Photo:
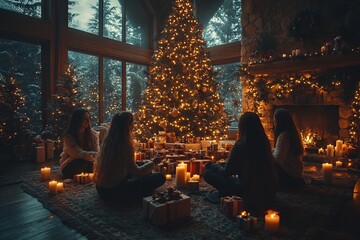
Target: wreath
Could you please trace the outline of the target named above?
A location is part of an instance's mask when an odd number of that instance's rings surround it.
[[[317,14],[308,10],[304,10],[306,11],[301,11],[297,13],[295,17],[290,24],[289,27],[288,32],[289,30],[289,36],[291,36],[297,39],[298,40],[304,40],[313,38],[317,34],[318,34],[320,29],[319,22],[319,18]]]

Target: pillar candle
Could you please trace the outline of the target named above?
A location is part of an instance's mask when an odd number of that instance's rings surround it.
[[[322,166],[322,171],[325,185],[326,184],[331,184],[332,178],[332,169],[333,165],[330,163],[323,163]]]
[[[90,181],[94,181],[94,173],[89,173],[89,177]]]
[[[334,146],[330,144],[328,145],[327,146],[327,156],[333,157],[334,155]]]
[[[180,163],[176,168],[176,187],[183,188],[181,187],[185,187],[186,183],[186,169],[187,165],[183,163]]]
[[[343,150],[343,141],[341,140],[336,140],[336,148],[339,150]]]
[[[44,146],[40,146],[35,148],[36,150],[36,162],[39,163],[45,162],[45,148]]]
[[[187,183],[190,179],[191,174],[192,173],[188,172],[186,174],[186,181]]]
[[[342,162],[340,161],[336,161],[336,167],[342,167]]]
[[[49,180],[50,178],[51,172],[51,168],[47,167],[43,167],[45,168],[41,168],[41,179],[44,180]]]
[[[280,221],[280,215],[279,217],[278,212],[276,212],[269,210],[265,216],[265,231],[266,231],[270,232],[275,233],[279,231]]]
[[[200,176],[198,174],[194,174],[192,177],[193,180],[195,181],[199,181],[200,180]]]
[[[49,193],[54,194],[58,193],[57,192],[57,181],[50,181],[49,184]]]
[[[64,191],[64,186],[63,182],[57,182],[57,189],[56,187],[57,191],[57,192],[61,192]]]
[[[165,177],[166,175],[166,180],[169,181],[173,178],[172,177],[171,174],[166,174]]]

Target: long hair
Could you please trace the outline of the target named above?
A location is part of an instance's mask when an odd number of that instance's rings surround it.
[[[254,164],[261,164],[261,161],[264,161],[268,159],[272,161],[272,155],[271,150],[270,143],[264,129],[259,117],[256,113],[252,112],[244,112],[239,119],[238,130],[238,140],[242,144],[246,146],[247,151],[255,161],[260,161]]]
[[[115,114],[112,119],[111,123],[110,128],[107,135],[104,140],[104,142],[101,147],[99,157],[96,166],[96,179],[100,178],[108,172],[112,165],[112,161],[117,161],[122,159],[119,155],[119,149],[129,148],[133,149],[132,131],[130,127],[134,120],[132,113],[128,112],[121,112]]]
[[[84,132],[86,141],[85,141],[84,145],[80,145],[80,139],[79,130],[81,127],[81,125],[86,113],[90,115],[90,113],[85,109],[75,109],[72,113],[72,114],[68,123],[67,129],[65,130],[64,135],[69,135],[73,137],[79,146],[83,148],[85,150],[92,150],[90,146],[94,146],[95,138],[92,133],[91,124],[86,128]]]
[[[275,121],[276,119],[276,124],[274,128],[275,142],[275,147],[276,145],[276,141],[279,136],[282,132],[286,132],[289,134],[290,140],[290,147],[293,154],[298,155],[303,155],[304,151],[304,149],[300,135],[293,119],[290,113],[290,112],[285,109],[280,108],[275,110],[274,115]]]
[[[244,152],[244,168],[242,172],[244,180],[244,196],[248,201],[248,206],[254,210],[258,211],[264,208],[267,203],[265,199],[273,196],[274,192],[273,190],[277,188],[277,175],[272,153],[270,143],[259,117],[255,112],[244,112],[239,119],[238,132],[238,142],[243,146]]]

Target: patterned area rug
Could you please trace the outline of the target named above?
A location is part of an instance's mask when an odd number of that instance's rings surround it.
[[[346,202],[351,199],[354,180],[345,179],[342,177],[336,178],[332,186],[318,185],[308,181],[304,189],[292,192],[278,192],[277,197],[277,209],[280,213],[281,221],[280,232],[274,235],[264,232],[264,216],[258,216],[258,230],[250,234],[246,234],[238,229],[235,219],[230,218],[220,213],[219,206],[206,202],[203,198],[206,191],[212,188],[202,181],[199,192],[183,192],[191,197],[191,218],[162,227],[155,227],[143,217],[142,202],[122,203],[102,201],[98,196],[93,183],[86,184],[70,183],[65,183],[65,191],[52,196],[48,192],[48,182],[40,180],[40,173],[37,171],[25,176],[22,186],[26,192],[36,197],[44,206],[62,219],[64,223],[85,235],[90,239],[197,239],[311,239],[318,229],[330,229],[333,225],[339,212]],[[58,168],[52,168],[52,179],[61,180]],[[160,190],[164,190],[174,183],[168,180]],[[316,177],[317,172],[311,172],[312,177]]]

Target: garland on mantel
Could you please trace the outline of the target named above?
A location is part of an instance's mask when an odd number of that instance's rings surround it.
[[[345,91],[342,95],[344,102],[350,104],[353,108],[354,116],[351,120],[349,130],[352,144],[358,143],[360,139],[360,83],[356,85],[359,79],[348,79],[346,74],[342,72],[334,72],[326,74],[310,73],[297,73],[281,74],[270,76],[256,76],[250,73],[247,65],[243,65],[240,70],[240,78],[242,86],[246,87],[245,93],[245,97],[252,100],[252,105],[250,110],[262,115],[260,108],[262,103],[266,104],[272,101],[281,101],[286,100],[295,89],[302,86],[306,88],[315,90],[319,95],[324,93],[328,94],[332,91],[341,87]]]

